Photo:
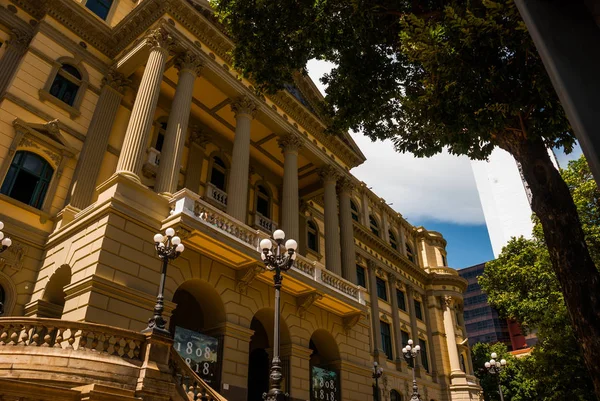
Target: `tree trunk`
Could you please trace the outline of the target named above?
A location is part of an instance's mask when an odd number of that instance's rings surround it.
[[[600,274],[589,254],[575,205],[568,188],[558,171],[552,163],[547,150],[540,138],[528,139],[523,136],[509,134],[499,138],[499,146],[510,153],[521,165],[523,175],[530,188],[532,196],[532,209],[541,222],[552,265],[560,284],[575,333],[582,347],[586,365],[594,384],[596,396],[600,398]]]

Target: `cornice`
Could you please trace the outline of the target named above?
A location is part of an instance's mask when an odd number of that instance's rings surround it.
[[[4,25],[10,29],[19,29],[30,34],[33,34],[35,28],[30,24],[24,21],[6,8],[0,5],[0,24]]]

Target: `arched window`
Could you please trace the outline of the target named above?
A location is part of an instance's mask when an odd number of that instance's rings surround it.
[[[376,219],[371,215],[369,217],[370,227],[371,232],[377,236],[380,236],[380,232],[378,223]]]
[[[398,243],[393,231],[389,229],[388,233],[389,237],[390,245],[394,250],[398,250]]]
[[[87,0],[85,3],[86,8],[90,9],[92,12],[102,19],[106,20],[114,0]]]
[[[307,248],[317,253],[319,252],[319,239],[318,228],[315,222],[311,220],[307,220]]]
[[[69,64],[62,64],[61,68],[58,70],[49,90],[50,94],[70,106],[73,106],[82,82],[82,76],[77,68]]]
[[[54,171],[48,162],[41,157],[34,153],[23,151],[17,151],[2,186],[0,192],[5,195],[39,209],[41,209]]]
[[[1,284],[0,287],[0,315],[1,317],[4,313],[4,305],[6,302],[6,294],[4,289]]]
[[[359,220],[359,215],[358,208],[354,201],[351,200],[350,202],[352,219],[358,222]]]
[[[412,246],[408,243],[406,243],[406,248],[407,256],[410,261],[414,263],[415,259],[414,258],[414,254]]]
[[[256,189],[257,193],[256,204],[256,212],[260,214],[264,217],[270,219],[271,211],[271,197],[269,192],[264,185],[258,185]]]
[[[214,186],[222,191],[226,191],[226,173],[227,167],[223,160],[219,156],[214,156],[213,159],[212,170],[211,172],[210,183],[214,185]]]
[[[399,392],[395,390],[391,390],[390,395],[390,401],[402,401],[402,396]]]

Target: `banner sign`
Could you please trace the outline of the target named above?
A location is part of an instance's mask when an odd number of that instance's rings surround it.
[[[205,382],[211,386],[215,384],[218,352],[218,339],[199,333],[177,326],[176,325],[174,339],[174,347],[180,355],[186,362]]]
[[[339,396],[338,374],[334,371],[330,371],[317,367],[312,366],[311,395],[311,401],[340,401]]]

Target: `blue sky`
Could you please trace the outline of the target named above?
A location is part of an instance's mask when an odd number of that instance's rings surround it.
[[[396,153],[390,141],[371,142],[368,138],[358,133],[350,133],[368,159],[364,164],[351,170],[352,174],[364,182],[413,225],[440,232],[447,241],[448,261],[449,266],[460,269],[491,260],[493,255],[483,213],[469,158],[442,153],[430,158],[420,159],[408,154]],[[332,64],[313,60],[307,66],[309,75],[324,94],[325,88],[318,79],[332,69]],[[568,161],[581,156],[581,150],[577,147],[572,154],[567,156],[561,151],[556,152],[559,165],[565,169]]]

